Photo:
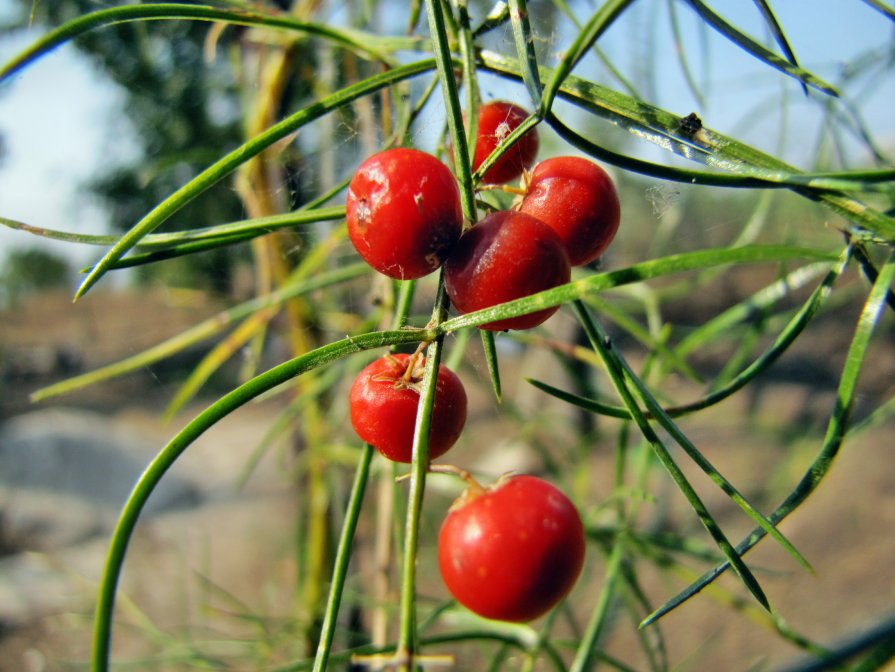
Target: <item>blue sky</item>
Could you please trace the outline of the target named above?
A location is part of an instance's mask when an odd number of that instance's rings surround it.
[[[110,137],[109,132],[122,127],[109,121],[123,114],[121,93],[87,66],[72,47],[63,47],[0,89],[0,130],[9,153],[0,169],[0,215],[32,224],[71,231],[104,233],[104,214],[84,196],[82,184],[92,174],[133,151],[133,143],[126,137]],[[774,115],[765,119],[764,111],[787,99],[788,124],[782,147],[788,158],[799,164],[812,154],[818,131],[820,94],[806,99],[797,83],[763,66],[710,29],[705,29],[690,8],[680,1],[674,4],[687,47],[687,56],[706,98],[700,102],[688,88],[671,36],[666,0],[641,0],[600,41],[602,48],[642,89],[650,101],[680,115],[696,110],[708,125],[774,153],[780,145],[780,119]],[[775,0],[772,5],[803,65],[834,84],[840,81],[843,64],[872,48],[893,44],[895,25],[859,0]],[[895,74],[891,70],[885,77],[847,92],[858,96],[865,121],[887,148],[895,151]],[[769,38],[754,3],[746,0],[711,0],[712,8],[762,41]],[[582,63],[576,72],[610,86],[618,85],[596,59]],[[0,39],[0,61],[5,61],[35,38],[36,34]],[[79,263],[95,259],[99,249],[47,243],[51,249],[71,255]],[[0,229],[0,250],[36,243],[34,238]],[[567,36],[545,36],[540,48],[548,55],[562,49]],[[13,0],[0,0],[0,21],[9,16]],[[581,17],[592,3],[576,3]],[[652,149],[634,148],[648,156]]]

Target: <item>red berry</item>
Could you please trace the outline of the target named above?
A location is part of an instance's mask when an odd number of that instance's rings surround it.
[[[412,279],[424,276],[441,266],[460,234],[463,222],[459,188],[453,175],[445,165],[432,155],[411,148],[396,148],[377,153],[362,163],[349,184],[346,209],[349,236],[361,257],[376,270],[394,279]]]
[[[352,425],[361,439],[377,448],[380,453],[390,460],[407,463],[412,462],[412,445],[419,401],[419,385],[426,358],[420,357],[407,372],[412,359],[407,353],[383,356],[371,363],[358,374],[350,390],[349,401]],[[437,375],[435,399],[431,424],[429,451],[430,460],[444,454],[458,439],[465,423],[467,411],[467,398],[463,384],[457,376],[444,365],[440,365]]]
[[[598,258],[613,239],[618,229],[620,217],[620,205],[614,182],[601,167],[588,159],[577,157],[557,157],[542,161],[533,170],[526,194],[518,210],[536,217],[550,226],[565,244],[572,266],[584,265]]]
[[[548,226],[532,216],[516,211],[499,211],[489,215],[462,235],[445,265],[445,287],[454,306],[462,313],[471,312],[530,295],[569,282],[570,268],[567,255],[559,238]],[[559,307],[555,306],[529,314],[488,323],[480,327],[489,330],[526,329],[539,325],[551,316]]]
[[[530,115],[524,109],[514,104],[502,101],[492,101],[479,107],[476,145],[473,160],[473,170],[477,169],[492,152],[499,143],[525,120]],[[539,143],[537,131],[533,128],[519,139],[482,177],[482,182],[486,184],[503,184],[519,178],[525,170],[533,164],[537,155]]]
[[[504,479],[485,491],[473,487],[453,505],[442,525],[438,547],[439,567],[447,588],[458,601],[472,611],[486,618],[517,622],[534,619],[550,610],[571,590],[582,569],[585,553],[584,529],[576,508],[562,492],[548,482],[532,476],[520,475]]]

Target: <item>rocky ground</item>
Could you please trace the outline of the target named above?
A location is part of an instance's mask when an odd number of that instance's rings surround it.
[[[78,669],[88,659],[91,612],[110,531],[121,502],[151,456],[206,403],[200,399],[166,424],[159,418],[191,356],[142,370],[82,393],[34,405],[27,394],[48,382],[137,353],[215,313],[220,307],[187,293],[99,294],[72,307],[68,295],[48,295],[0,314],[0,420],[0,672]],[[230,659],[246,629],[237,614],[243,610],[286,618],[293,604],[292,586],[294,485],[276,458],[263,459],[243,488],[236,486],[257,445],[282,407],[277,399],[244,407],[202,436],[165,479],[140,524],[129,555],[119,600],[115,655],[131,659],[164,649],[176,660],[177,642],[189,641],[186,633],[217,640],[222,659]],[[891,457],[895,428],[891,420],[848,440],[829,477],[807,503],[781,527],[813,565],[814,575],[804,571],[774,545],[765,542],[749,557],[778,612],[794,629],[818,642],[833,644],[895,615],[895,461]],[[820,323],[816,333],[780,364],[779,376],[681,424],[712,462],[752,495],[777,492],[797,481],[815,453],[834,399],[835,376],[853,321],[835,319]],[[799,659],[799,650],[767,627],[768,619],[745,601],[735,580],[723,580],[661,621],[668,654],[676,670],[777,670]],[[457,450],[471,461],[478,458],[474,444],[501,442],[524,463],[527,454],[507,417],[482,412]],[[694,530],[699,525],[663,474],[656,473],[659,500],[646,506],[658,529]],[[864,403],[892,396],[895,376],[895,342],[881,342],[862,381]],[[721,493],[688,470],[711,508],[736,540],[752,527]],[[647,661],[637,659],[633,632],[622,612],[605,648],[637,670],[649,670]],[[655,604],[674,594],[690,579],[643,568],[644,591]],[[529,371],[544,376],[544,362],[519,361],[508,352],[504,369],[510,389]],[[578,590],[598,593],[601,583],[602,562],[594,557]],[[611,474],[611,449],[594,450],[595,474]],[[520,404],[543,410],[544,399],[522,384]],[[475,390],[480,407],[492,408],[483,390]],[[193,669],[172,663],[164,669]],[[858,420],[867,415],[859,404]]]

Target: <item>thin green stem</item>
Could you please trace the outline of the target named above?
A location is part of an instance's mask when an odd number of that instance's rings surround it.
[[[584,633],[577,648],[575,657],[568,672],[586,672],[593,669],[593,661],[597,647],[606,625],[627,551],[627,545],[622,535],[616,535],[613,548],[605,569],[601,592]]]
[[[770,51],[754,40],[730,24],[700,0],[687,0],[688,4],[697,12],[703,21],[733,42],[739,47],[756,58],[776,69],[798,80],[804,85],[810,86],[826,94],[838,97],[838,93],[834,87],[796,64],[785,59]]]
[[[365,444],[357,466],[336,553],[330,591],[324,611],[320,637],[313,667],[314,672],[322,672],[326,670],[335,632],[338,614],[350,560],[354,537],[369,476],[371,462],[375,451],[369,444]]]
[[[477,168],[472,178],[475,183],[479,183],[482,177],[514,144],[524,135],[530,131],[540,122],[540,118],[536,115],[532,114],[524,120],[509,133],[501,139],[489,155]]]
[[[533,115],[547,120],[557,133],[586,153],[625,169],[670,180],[699,184],[735,187],[787,188],[826,207],[861,227],[888,241],[895,241],[895,219],[842,192],[849,189],[864,189],[861,180],[843,181],[836,177],[807,174],[766,153],[709,129],[703,129],[705,136],[697,142],[681,132],[681,118],[637,99],[569,74],[561,79],[557,94],[594,115],[624,128],[642,140],[649,141],[692,160],[720,169],[721,173],[689,170],[640,160],[611,151],[590,141],[566,126],[550,110]],[[481,68],[513,79],[522,80],[521,70],[518,61],[483,49],[480,53]],[[556,71],[541,67],[542,79],[550,81],[556,78]],[[871,180],[888,180],[883,174],[877,174]]]
[[[400,608],[400,624],[397,655],[400,662],[405,656],[410,665],[416,652],[416,569],[422,508],[426,479],[429,467],[429,438],[436,392],[438,369],[441,361],[443,342],[443,336],[429,342],[426,354],[426,364],[420,391],[419,408],[415,426],[405,531]],[[444,289],[442,272],[439,276],[439,290],[433,311],[432,323],[436,326],[443,321],[448,309],[448,302]]]
[[[263,233],[248,232],[236,234],[218,236],[205,240],[182,243],[154,251],[130,255],[117,261],[109,266],[108,271],[127,269],[182,257],[240,244],[252,240]],[[80,273],[89,273],[93,268],[89,266],[81,269]]]
[[[94,624],[92,666],[93,672],[107,672],[109,664],[112,620],[117,587],[130,540],[144,506],[163,477],[184,451],[208,429],[240,407],[269,390],[304,373],[357,352],[389,346],[399,343],[413,343],[433,340],[437,335],[428,330],[400,330],[383,332],[373,332],[356,337],[339,340],[283,363],[252,379],[223,396],[185,426],[160,452],[149,464],[134,487],[124,506],[114,529],[99,590]]]
[[[629,410],[634,420],[644,437],[651,445],[657,457],[687,500],[706,530],[714,540],[746,587],[754,597],[765,609],[770,610],[770,604],[760,585],[749,568],[745,564],[707,509],[642,412],[625,379],[625,368],[620,356],[612,346],[611,342],[580,301],[574,303],[577,315],[593,347],[603,360],[615,388]]]
[[[639,263],[625,268],[593,275],[519,299],[451,318],[439,326],[439,332],[448,332],[472,326],[477,326],[501,319],[518,316],[566,303],[616,287],[683,272],[740,263],[755,263],[803,259],[814,260],[834,261],[835,257],[828,252],[788,246],[745,246],[738,248],[715,248],[669,256]]]
[[[545,118],[551,109],[553,102],[567,78],[578,63],[591,48],[597,40],[628,7],[633,4],[634,0],[609,0],[600,6],[578,35],[548,79],[543,90],[537,114],[541,118]]]
[[[543,92],[543,88],[540,78],[537,58],[534,48],[534,37],[531,28],[526,0],[509,0],[510,16],[517,56],[522,66],[522,77],[534,105],[536,106],[540,103]]]
[[[454,155],[454,166],[460,186],[463,215],[467,222],[473,223],[476,219],[475,197],[470,169],[469,151],[463,125],[463,118],[456,78],[454,74],[454,66],[447,34],[442,4],[437,0],[427,0],[426,4],[436,63],[447,115],[448,128]]]
[[[474,151],[477,137],[478,117],[477,113],[480,100],[480,94],[476,64],[476,50],[473,33],[471,27],[467,0],[458,0],[457,5],[459,24],[459,43],[462,67],[462,76],[463,86],[466,94],[467,126],[465,135],[467,143],[467,158],[468,160],[470,151]],[[474,221],[470,217],[469,221]]]

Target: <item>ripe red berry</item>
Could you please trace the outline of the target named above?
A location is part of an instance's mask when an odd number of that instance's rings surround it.
[[[425,361],[422,357],[412,363],[409,354],[396,354],[383,356],[371,363],[358,374],[349,393],[350,414],[353,427],[361,439],[377,448],[380,453],[390,460],[407,463],[412,462],[412,446],[419,399],[419,386]],[[429,447],[429,459],[435,459],[449,450],[459,437],[465,423],[467,411],[467,399],[464,387],[458,376],[441,364],[437,373],[435,399],[431,424]]]
[[[571,590],[582,569],[585,553],[584,529],[576,508],[562,492],[548,482],[532,476],[520,475],[503,479],[487,490],[473,487],[452,506],[441,528],[438,547],[439,566],[445,585],[458,602],[477,614],[491,619],[518,622],[534,619],[550,610]]]
[[[478,129],[473,161],[473,170],[477,169],[492,152],[499,143],[525,120],[529,115],[524,109],[514,104],[502,101],[492,101],[479,107],[478,118]],[[519,178],[525,170],[533,164],[537,155],[539,143],[537,130],[533,128],[521,137],[482,177],[482,182],[486,184],[503,184]]]
[[[616,189],[610,176],[599,166],[590,160],[579,157],[557,157],[541,161],[532,172],[527,191],[518,210],[536,217],[550,226],[559,236],[567,249],[572,266],[584,265],[598,258],[613,239],[618,229],[620,217],[620,204]]]
[[[377,153],[363,162],[349,184],[346,209],[349,236],[361,257],[376,270],[394,279],[412,279],[424,276],[441,266],[462,230],[462,213],[459,188],[453,175],[445,165],[432,155],[411,148],[396,148]]]
[[[498,211],[487,216],[461,236],[445,266],[445,287],[454,306],[462,313],[471,312],[530,295],[569,282],[570,268],[567,255],[559,238],[548,226],[532,216],[516,211]],[[551,307],[537,312],[484,324],[481,328],[489,330],[526,329],[539,325],[552,315],[559,307]]]

